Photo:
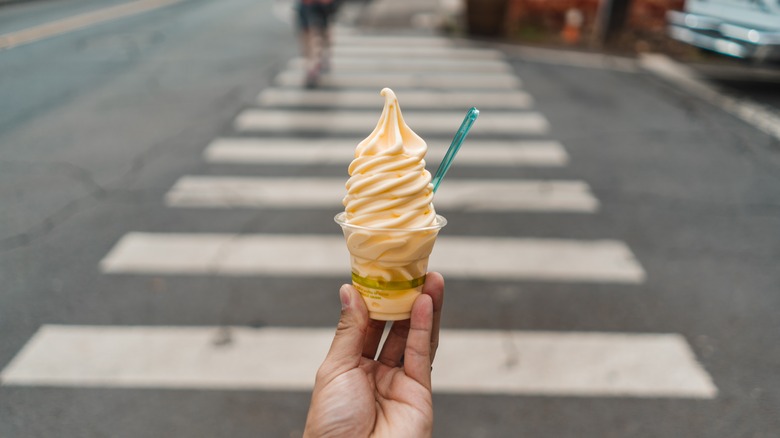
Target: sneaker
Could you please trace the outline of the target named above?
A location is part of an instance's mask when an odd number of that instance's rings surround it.
[[[318,84],[319,76],[316,70],[314,71],[310,71],[306,74],[305,83],[305,87],[308,89],[316,88]]]

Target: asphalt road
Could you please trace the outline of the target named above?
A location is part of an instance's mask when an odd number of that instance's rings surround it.
[[[774,437],[780,429],[780,349],[777,344],[780,319],[780,143],[770,135],[638,68],[585,67],[565,57],[540,59],[508,51],[506,61],[534,101],[531,109],[549,121],[549,131],[529,139],[557,141],[565,148],[569,161],[562,166],[492,165],[456,161],[447,181],[573,180],[586,182],[599,206],[596,212],[526,211],[485,211],[467,206],[447,211],[446,236],[480,239],[524,238],[619,242],[629,248],[645,275],[640,281],[576,281],[448,276],[444,328],[479,333],[590,333],[623,335],[664,334],[678,336],[690,353],[684,364],[700,366],[718,392],[710,396],[684,396],[672,389],[658,395],[644,388],[621,395],[563,389],[555,393],[540,390],[435,391],[436,436],[633,437],[684,436],[731,437]],[[256,93],[274,87],[272,80],[298,52],[293,30],[273,13],[271,0],[186,1],[0,52],[0,344],[0,370],[8,366],[43,325],[105,327],[224,327],[332,329],[338,316],[337,288],[347,276],[278,274],[225,276],[197,273],[104,272],[99,264],[127,233],[339,234],[332,218],[337,208],[174,208],[164,202],[171,187],[184,175],[346,178],[343,164],[234,164],[205,162],[201,152],[217,137],[284,139],[297,133],[238,132],[233,123],[242,110],[259,107]],[[138,385],[49,383],[33,379],[27,384],[3,380],[0,390],[0,437],[297,436],[303,427],[309,398],[307,390]],[[107,2],[62,0],[17,4],[0,8],[0,35],[104,6]],[[460,352],[464,363],[489,362],[490,358]],[[485,133],[473,140],[528,140]],[[581,366],[603,366],[610,358],[597,356]],[[447,136],[425,136],[430,144],[447,144]],[[672,364],[653,373],[673,375],[681,371]],[[312,140],[340,136],[308,132],[301,135]],[[453,362],[437,362],[434,370],[459,367]],[[518,368],[533,358],[519,351]],[[550,373],[549,382],[565,381],[567,376]],[[73,351],[59,350],[63,364]],[[61,364],[52,355],[53,373]]]

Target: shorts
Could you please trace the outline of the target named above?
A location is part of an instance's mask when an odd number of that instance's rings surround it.
[[[329,26],[330,21],[335,12],[335,1],[329,4],[311,3],[313,4],[298,4],[298,24],[301,30],[307,30],[313,27],[320,30],[325,29]]]

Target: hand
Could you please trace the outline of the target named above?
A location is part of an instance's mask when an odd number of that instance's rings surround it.
[[[428,273],[422,294],[414,302],[410,319],[394,322],[379,356],[375,359],[386,322],[369,319],[367,309],[361,296],[351,285],[343,285],[340,291],[342,310],[336,333],[330,349],[317,375],[303,437],[430,437],[432,433],[433,415],[431,384],[431,366],[438,344],[440,319],[445,282],[439,273]]]

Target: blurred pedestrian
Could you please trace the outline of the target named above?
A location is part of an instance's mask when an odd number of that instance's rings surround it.
[[[321,73],[329,69],[331,40],[330,23],[338,8],[338,0],[297,0],[296,6],[302,51],[305,61],[306,78],[305,82],[307,87],[311,88],[316,86]]]
[[[340,292],[342,307],[341,317],[330,349],[317,374],[303,437],[359,437],[378,436],[401,437],[431,437],[433,424],[433,408],[431,384],[432,363],[438,346],[440,320],[445,282],[439,273],[428,273],[423,292],[414,303],[410,319],[393,323],[380,353],[376,356],[385,325],[384,321],[371,320],[361,295],[350,285],[342,286]]]

